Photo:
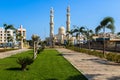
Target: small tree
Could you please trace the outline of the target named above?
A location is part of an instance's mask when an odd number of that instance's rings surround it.
[[[34,53],[33,58],[36,59],[37,55],[37,46],[40,39],[39,40],[40,37],[39,36],[34,34],[33,36],[32,34],[33,45],[34,43],[33,49],[34,47]]]
[[[19,48],[22,49],[23,47],[23,37],[21,33],[16,32],[16,39],[19,43],[20,42]]]
[[[28,57],[23,57],[25,58],[19,57],[17,61],[17,63],[21,65],[21,70],[25,71],[24,70],[26,69],[27,65],[28,65],[32,64],[34,60],[32,58]]]
[[[13,36],[9,35],[11,36],[7,37],[8,44],[10,42],[14,43],[13,42],[13,38],[14,40]],[[10,47],[11,47],[11,46],[10,45]]]
[[[76,33],[76,37],[77,39],[79,35],[79,40],[78,38],[79,44],[79,49],[81,47],[80,44],[80,37],[84,32],[85,27],[82,26],[82,27],[73,26],[75,27],[74,32]]]
[[[9,24],[11,25],[3,24],[5,31],[5,32],[6,44],[8,42],[7,38],[8,40],[7,35],[7,31],[8,29],[15,30],[16,30],[13,25]],[[6,45],[5,47],[7,47]]]
[[[68,44],[69,46],[71,43],[70,38],[69,40],[70,36],[73,37],[74,30],[73,29],[69,31],[67,31],[68,41],[67,40]]]
[[[91,40],[93,35],[93,31],[88,29],[87,27],[85,31],[84,32],[85,37],[86,36],[88,44],[88,48],[91,49],[90,40]]]

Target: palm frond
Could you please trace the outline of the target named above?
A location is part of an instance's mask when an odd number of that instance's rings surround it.
[[[79,35],[79,34],[78,32],[76,35],[76,39]]]
[[[117,35],[120,35],[120,32],[118,32]]]
[[[90,31],[88,32],[93,34],[93,30],[88,30]]]
[[[109,24],[105,27],[111,30],[112,32],[113,34],[115,30],[115,26],[113,24]]]
[[[99,31],[100,31],[102,27],[101,25],[100,25],[95,28],[95,32],[97,35]]]
[[[74,32],[78,32],[78,29],[74,29]]]
[[[106,17],[99,23],[103,26],[105,26],[109,23],[114,24],[114,19],[111,17]]]

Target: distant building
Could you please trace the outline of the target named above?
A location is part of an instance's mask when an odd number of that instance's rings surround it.
[[[53,40],[54,42],[54,43],[61,44],[65,44],[66,40],[67,42],[69,38],[69,42],[70,40],[73,44],[75,37],[73,39],[72,36],[69,35],[67,36],[68,33],[66,32],[70,31],[70,6],[68,6],[66,10],[67,11],[66,18],[66,31],[64,27],[65,26],[61,26],[58,30],[58,33],[56,34],[54,34],[54,12],[53,8],[51,8],[50,13],[50,37],[46,38],[46,40],[50,43],[48,43],[51,47],[53,44]]]
[[[20,28],[17,29],[18,33],[20,33],[24,40],[25,38],[26,40],[26,29],[22,27],[24,26],[20,25]]]
[[[118,34],[109,33],[111,32],[107,33],[104,33],[106,34],[100,33],[97,35],[93,36],[93,37],[94,40],[98,40],[104,38],[108,39],[110,41],[117,40],[118,41],[119,40],[120,42],[120,36],[116,35]]]
[[[4,43],[8,42],[8,38],[13,37],[13,41],[15,41],[14,32],[14,30],[12,30],[8,29],[5,33],[5,30],[2,26],[0,29],[0,43]]]
[[[2,26],[0,29],[0,44],[9,43],[7,42],[15,43],[15,45],[17,41],[16,40],[16,36],[14,32],[16,31],[9,29],[5,32],[5,30]],[[19,26],[21,27],[17,29],[17,32],[20,33],[24,40],[25,38],[26,40],[26,29],[22,27],[22,25]],[[11,40],[13,41],[9,41],[9,38],[13,38]]]

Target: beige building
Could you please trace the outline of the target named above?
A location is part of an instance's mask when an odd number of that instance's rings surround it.
[[[20,25],[20,28],[17,29],[18,33],[20,33],[24,40],[25,38],[26,40],[26,29],[22,27],[24,26]]]
[[[19,31],[17,32],[21,34],[20,39],[20,40],[19,44],[21,49],[24,47],[23,40],[26,39],[26,29],[24,29],[22,25],[20,25],[20,29],[19,27],[17,31]]]
[[[14,30],[12,30],[8,29],[5,33],[5,30],[2,26],[0,29],[0,43],[4,43],[8,42],[8,38],[13,37],[13,43],[15,41],[14,32]]]
[[[17,44],[16,37],[17,36],[13,33],[16,31],[9,29],[5,32],[5,30],[2,26],[0,29],[0,44],[2,44],[10,42],[16,44]],[[25,38],[26,40],[26,29],[22,27],[22,25],[19,26],[21,27],[17,29],[18,33],[20,33],[24,40]],[[9,38],[12,38],[12,41],[9,41]]]

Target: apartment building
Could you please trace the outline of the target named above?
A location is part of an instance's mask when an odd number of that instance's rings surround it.
[[[8,29],[5,33],[5,29],[2,27],[0,27],[0,44],[9,43],[7,42],[12,42],[13,43],[14,41],[15,45],[17,41],[16,40],[16,36],[14,32],[14,30]],[[22,27],[22,25],[19,26],[21,27],[17,29],[18,33],[20,33],[24,40],[25,38],[26,40],[26,29]],[[12,41],[9,41],[10,38],[12,38]]]
[[[20,25],[20,28],[17,29],[18,33],[20,33],[24,40],[25,38],[26,40],[26,29],[22,27],[24,26]]]
[[[0,43],[4,43],[8,42],[8,38],[13,37],[13,41],[15,41],[14,32],[14,30],[12,30],[8,29],[5,33],[5,30],[2,26],[0,29]]]

